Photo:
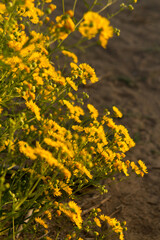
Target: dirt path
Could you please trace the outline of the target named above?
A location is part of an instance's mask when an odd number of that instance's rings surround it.
[[[101,81],[89,89],[90,101],[101,111],[114,105],[120,108],[124,114],[124,117],[120,123],[125,125],[136,142],[136,147],[126,155],[128,159],[136,161],[142,159],[146,164],[149,170],[149,174],[142,179],[134,176],[134,175],[127,180],[117,183],[110,187],[112,199],[103,205],[103,209],[107,215],[117,210],[114,216],[122,220],[126,219],[128,230],[125,236],[127,240],[160,240],[160,26],[160,1],[156,0],[145,0],[138,3],[132,13],[128,12],[123,12],[112,21],[113,25],[121,29],[121,36],[110,40],[107,50],[105,51],[99,47],[91,48],[87,50],[84,60],[94,66]]]

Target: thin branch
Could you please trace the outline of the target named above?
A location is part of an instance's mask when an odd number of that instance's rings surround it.
[[[94,208],[98,208],[99,206],[103,204],[111,198],[111,196],[108,196],[108,197],[102,200],[97,204],[93,206],[88,209],[87,209],[82,212],[82,216],[88,213],[94,209]]]
[[[121,204],[115,208],[117,209],[109,215],[110,217],[114,216],[114,215],[122,210],[122,204]]]
[[[75,0],[74,3],[73,8],[73,12],[75,12],[75,8],[77,3],[77,0]]]
[[[62,4],[63,14],[65,13],[65,9],[64,0],[62,0]]]
[[[118,1],[116,0],[112,0],[114,1],[108,1],[108,3],[101,9],[96,13],[101,13],[103,11],[111,5],[116,2]]]

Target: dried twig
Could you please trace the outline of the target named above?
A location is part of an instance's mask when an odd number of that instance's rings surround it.
[[[27,223],[32,215],[34,210],[35,209],[30,209],[25,217],[24,223]],[[18,234],[16,235],[16,239],[18,239],[23,229],[23,224],[21,224],[18,230]]]
[[[91,197],[86,199],[87,201],[88,202],[89,202],[98,198],[100,196],[97,195],[95,195]],[[82,203],[80,206],[82,209],[84,205],[85,207],[86,203],[86,202]]]
[[[122,210],[122,204],[121,204],[115,208],[117,209],[109,215],[110,217],[114,216],[114,215]]]
[[[108,197],[102,200],[97,204],[93,206],[88,209],[87,209],[82,212],[82,216],[86,214],[95,208],[97,208],[101,205],[103,204],[111,198],[111,196],[108,196]]]
[[[158,167],[153,167],[155,166],[151,167],[151,169],[160,169],[160,167],[156,166]]]
[[[37,240],[39,240],[43,238],[49,234],[49,230],[48,232],[41,236],[42,237],[37,238]]]

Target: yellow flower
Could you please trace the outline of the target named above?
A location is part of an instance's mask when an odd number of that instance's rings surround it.
[[[71,221],[75,223],[80,230],[82,227],[82,221],[81,214],[82,210],[81,209],[75,202],[71,201],[68,203],[68,207],[62,204],[59,205],[59,207],[60,211],[66,214],[66,216],[68,216],[71,220]],[[67,208],[69,207],[70,209]]]
[[[53,191],[54,189],[53,195],[59,197],[57,196],[61,196],[63,194],[61,193],[59,188],[54,188]]]
[[[3,110],[4,109],[0,107],[0,115],[2,112]]]
[[[70,92],[69,91],[68,96],[74,101],[75,100],[75,96]]]
[[[55,4],[50,4],[49,7],[51,10],[52,11],[53,11],[57,8]]]
[[[71,17],[73,17],[74,16],[74,12],[71,10],[69,10],[65,13],[67,14]]]
[[[47,237],[49,236],[44,237],[47,239],[45,240],[53,240],[53,238]]]
[[[95,216],[94,220],[97,226],[100,227],[101,227],[101,225],[100,220],[96,217]]]
[[[89,110],[91,114],[91,117],[95,119],[97,119],[98,115],[99,115],[98,111],[93,105],[89,104],[88,103],[87,107]]]
[[[115,113],[117,117],[122,118],[123,114],[121,113],[117,107],[113,106],[113,110]]]
[[[141,171],[138,167],[134,162],[131,162],[130,166],[132,167],[132,171],[133,169],[137,175],[140,175],[141,173]]]
[[[65,24],[64,23],[65,28],[71,31],[72,33],[75,29],[75,25],[72,19],[71,18],[67,18]]]
[[[101,209],[99,208],[95,209],[98,211],[96,212],[101,212]]]
[[[27,144],[27,143],[23,141],[19,141],[19,148],[20,152],[27,156],[28,157],[33,160],[34,160],[38,157],[35,155],[34,149]]]
[[[20,52],[19,51],[21,57],[25,57],[31,55],[35,48],[35,45],[33,44],[29,44],[28,46],[21,49]]]
[[[82,165],[82,164],[77,162],[76,164],[75,162],[75,166],[80,170],[81,174],[85,174],[89,177],[88,178],[92,179],[93,178],[91,174],[86,168],[86,167]]]
[[[89,10],[86,14],[85,12],[83,19],[85,20],[80,24],[79,29],[79,31],[81,34],[89,39],[93,38],[94,37],[95,37],[98,32],[99,28],[99,24],[101,17],[98,13],[90,11]]]
[[[77,57],[74,53],[64,50],[63,49],[62,53],[67,56],[72,58],[75,63],[79,62],[78,61],[78,58]]]
[[[57,16],[55,20],[56,20],[56,23],[51,30],[51,34],[52,32],[55,38],[63,40],[66,39],[69,33],[74,31],[75,29],[75,25],[72,19],[68,13],[67,12],[65,13],[63,14],[65,15]]]
[[[100,33],[99,38],[101,45],[105,49],[109,38],[111,38],[113,35],[113,28],[110,26],[108,25],[110,24],[109,20],[103,17],[97,13],[96,12],[88,11],[89,12],[85,13],[83,19],[85,20],[80,24],[79,29],[79,31],[83,36],[88,38],[89,39],[93,38],[99,33]]]
[[[77,122],[79,123],[82,121],[78,118],[82,115],[84,115],[84,112],[82,108],[81,107],[72,105],[69,101],[65,100],[61,101],[65,104],[63,105],[66,105],[69,110],[70,114],[69,118],[72,119],[73,119]]]
[[[41,119],[40,112],[40,108],[31,100],[29,101],[28,101],[25,103],[28,108],[34,113],[35,113],[37,120],[40,121]]]
[[[12,48],[16,51],[20,51],[25,43],[27,42],[29,38],[26,34],[25,31],[20,31],[18,28],[18,27],[12,32],[14,33],[10,34],[10,39],[12,40],[8,41],[7,45],[11,48]],[[17,36],[18,34],[18,40],[17,38],[16,36],[15,38],[14,32]]]
[[[1,3],[0,4],[0,14],[2,14],[6,11],[6,7],[5,4]]]
[[[20,6],[19,16],[20,15],[24,17],[28,17],[32,23],[36,24],[39,23],[39,17],[43,16],[44,14],[44,12],[38,8],[35,7],[34,2],[34,1],[29,0],[25,0],[25,4]]]
[[[45,228],[48,228],[48,225],[45,223],[46,222],[39,217],[36,217],[38,218],[35,218],[35,221],[41,225]]]
[[[83,72],[84,79],[85,78],[86,78],[90,79],[91,83],[94,83],[98,81],[98,79],[94,70],[89,64],[83,63],[79,65],[79,66]]]
[[[138,162],[143,172],[147,174],[148,172],[147,168],[143,161],[139,160]]]
[[[60,181],[60,186],[64,191],[70,195],[72,194],[72,189],[66,184],[62,181]]]
[[[106,48],[107,42],[108,44],[108,39],[112,37],[113,37],[113,27],[109,26],[109,21],[106,19],[105,19],[102,30],[100,33],[99,38],[101,45],[103,48]]]
[[[70,77],[66,77],[66,80],[69,85],[76,91],[78,90],[78,88],[75,84],[71,79]]]
[[[46,214],[49,220],[53,219],[52,218],[52,215],[50,211],[48,210],[47,209],[44,213]]]
[[[106,123],[109,128],[116,129],[116,127],[117,127],[112,118],[111,118],[104,116],[103,115],[103,119]]]
[[[44,138],[44,142],[48,145],[56,148],[60,148],[63,150],[61,151],[66,153],[71,157],[75,156],[74,155],[73,151],[71,150],[73,149],[69,149],[66,144],[60,141],[55,141],[49,138]]]
[[[72,238],[70,234],[67,234],[66,238],[68,238],[65,240],[70,240]]]
[[[100,214],[100,219],[103,221],[107,221],[108,223],[111,227],[114,232],[118,234],[120,240],[124,240],[123,227],[121,226],[119,221],[115,218],[110,218],[109,216],[101,215]]]
[[[78,125],[74,125],[73,124],[72,129],[76,131],[81,132],[83,131],[83,127],[82,127]]]

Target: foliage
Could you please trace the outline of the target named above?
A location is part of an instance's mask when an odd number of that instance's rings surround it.
[[[94,1],[91,5],[85,1],[87,8],[82,19],[77,19],[74,15],[77,1],[74,2],[73,9],[65,12],[63,0],[63,13],[53,21],[52,12],[56,11],[56,7],[51,0],[36,1],[32,0],[15,0],[7,1],[3,0],[0,4],[0,133],[0,209],[1,213],[0,220],[0,234],[7,239],[15,239],[20,233],[25,235],[29,227],[32,239],[37,233],[36,226],[42,226],[45,234],[44,239],[51,239],[47,234],[49,221],[57,222],[62,233],[64,229],[61,224],[65,218],[72,223],[72,228],[64,239],[82,239],[81,234],[83,230],[93,231],[96,239],[103,239],[104,235],[100,230],[102,222],[106,222],[113,231],[118,234],[120,240],[124,239],[123,230],[125,226],[115,219],[102,214],[100,209],[95,209],[90,215],[87,221],[82,220],[82,211],[75,201],[77,192],[87,185],[95,185],[105,192],[106,190],[98,183],[100,179],[112,178],[115,174],[119,173],[129,176],[130,169],[142,176],[148,172],[143,162],[139,159],[139,166],[128,160],[124,160],[126,152],[135,145],[128,132],[124,126],[116,124],[113,119],[122,117],[122,113],[114,105],[112,113],[108,111],[101,117],[93,105],[89,104],[84,109],[86,93],[78,94],[78,86],[97,82],[98,78],[93,68],[86,63],[79,63],[77,57],[71,50],[65,47],[65,39],[78,30],[81,35],[81,40],[87,40],[99,36],[98,43],[105,49],[109,38],[117,31],[110,24],[109,20],[101,16],[100,12],[115,1],[110,1],[97,12],[92,11],[98,1]],[[57,57],[63,55],[72,61],[66,68],[56,68],[55,62]],[[131,2],[123,5],[119,9],[131,8]],[[26,214],[32,209],[32,213],[26,220]],[[95,225],[99,229],[94,231]],[[58,231],[55,236],[58,240]]]

